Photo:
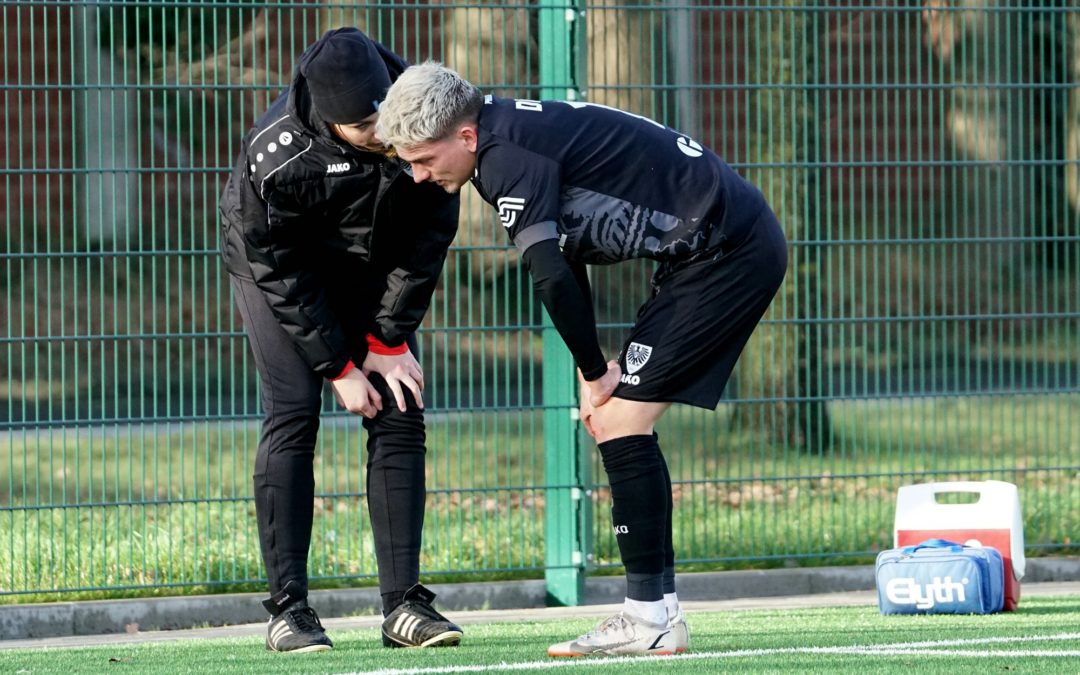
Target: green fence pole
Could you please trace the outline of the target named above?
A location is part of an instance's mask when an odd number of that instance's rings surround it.
[[[577,412],[575,364],[546,312],[543,317],[543,389],[546,499],[545,518],[545,575],[548,605],[581,605],[584,598],[585,547],[587,534],[583,525],[587,521],[584,512],[589,502],[584,495],[577,429]],[[575,99],[576,88],[573,67],[573,38],[579,12],[566,1],[558,2],[543,0],[539,3],[539,58],[541,99]]]

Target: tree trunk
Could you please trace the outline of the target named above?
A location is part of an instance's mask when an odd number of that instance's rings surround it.
[[[1065,127],[1066,131],[1065,168],[1066,183],[1065,190],[1069,208],[1068,219],[1075,223],[1080,214],[1080,12],[1068,14],[1069,54],[1069,66],[1068,71],[1069,81],[1074,85],[1069,89]],[[1062,231],[1068,231],[1065,227]]]
[[[810,321],[816,308],[826,305],[816,300],[823,292],[823,277],[818,264],[819,247],[810,245],[792,249],[787,277],[765,318],[779,323],[759,325],[741,358],[735,379],[740,398],[759,401],[738,406],[732,424],[760,431],[775,441],[789,443],[810,451],[823,452],[832,440],[826,403],[819,399],[822,362],[821,328]],[[817,91],[776,88],[759,88],[748,98],[751,108],[747,118],[751,162],[795,166],[816,158]],[[754,12],[748,19],[745,31],[768,43],[751,50],[758,60],[751,62],[752,81],[782,85],[815,81],[815,46],[821,39],[813,14],[792,11]],[[780,221],[789,240],[809,241],[826,235],[823,224],[815,220],[818,183],[816,169],[808,168],[748,170],[748,178],[761,188]],[[801,0],[789,0],[783,4],[794,9],[802,5]],[[798,325],[779,321],[802,318]],[[760,128],[751,126],[754,120],[762,120]]]
[[[986,10],[987,5],[1008,7],[1017,5],[1019,0],[927,0],[923,14],[927,42],[944,67],[943,72],[955,85],[981,85],[950,88],[944,123],[955,159],[976,164],[954,168],[960,188],[951,198],[948,210],[956,235],[1010,239],[1023,235],[1032,215],[1028,209],[1026,169],[1016,162],[1026,157],[1024,144],[1033,121],[1025,101],[1028,93],[1014,85],[1025,81],[1025,65],[1030,13]],[[956,272],[967,276],[965,287],[985,289],[980,304],[996,304],[995,293],[1014,271],[1022,247],[1006,243],[979,246],[966,269]],[[965,7],[966,11],[943,11],[935,9],[943,4]]]
[[[446,64],[488,93],[507,97],[532,98],[536,96],[536,42],[533,36],[534,15],[527,9],[485,7],[450,8],[446,13],[445,32],[447,37]],[[459,232],[455,243],[460,246],[488,246],[507,243],[505,235],[492,208],[482,200],[470,184],[462,188]],[[467,274],[479,280],[489,281],[517,261],[516,251],[491,251],[469,256],[470,266]]]
[[[452,8],[446,12],[445,32],[447,36],[446,63],[470,81],[499,96],[533,98],[537,96],[537,50],[544,48],[536,42],[536,16],[534,11],[516,7],[483,7]],[[586,14],[586,83],[581,83],[588,101],[616,107],[640,114],[655,115],[652,94],[653,73],[649,65],[652,61],[649,50],[640,48],[642,40],[652,39],[652,19],[649,11],[623,9],[616,0],[591,3]],[[465,246],[487,246],[504,243],[505,237],[491,207],[482,201],[470,185],[462,190],[461,219],[457,244]],[[489,281],[517,262],[514,251],[487,251],[482,255],[471,256],[469,275],[476,279]]]
[[[612,107],[653,118],[658,117],[653,85],[657,82],[652,66],[655,61],[654,50],[663,46],[652,43],[657,38],[655,12],[651,10],[634,10],[625,8],[623,0],[598,0],[590,3],[586,16],[587,59],[585,88],[588,101]]]

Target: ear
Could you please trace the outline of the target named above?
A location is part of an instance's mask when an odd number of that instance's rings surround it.
[[[470,152],[475,153],[478,141],[478,132],[475,124],[467,123],[459,127],[458,136],[463,142],[466,148]]]

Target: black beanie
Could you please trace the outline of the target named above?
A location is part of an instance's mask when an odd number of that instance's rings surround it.
[[[307,50],[300,60],[300,72],[305,78],[314,107],[326,122],[341,124],[355,124],[375,112],[391,83],[389,72],[373,41],[356,28],[340,28],[327,33]]]

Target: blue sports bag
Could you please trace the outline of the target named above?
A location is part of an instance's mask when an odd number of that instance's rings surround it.
[[[884,614],[986,614],[1001,611],[1004,603],[1004,568],[1001,554],[993,547],[972,547],[941,539],[929,539],[917,545],[883,551],[878,554],[875,567],[875,576],[880,612]]]

